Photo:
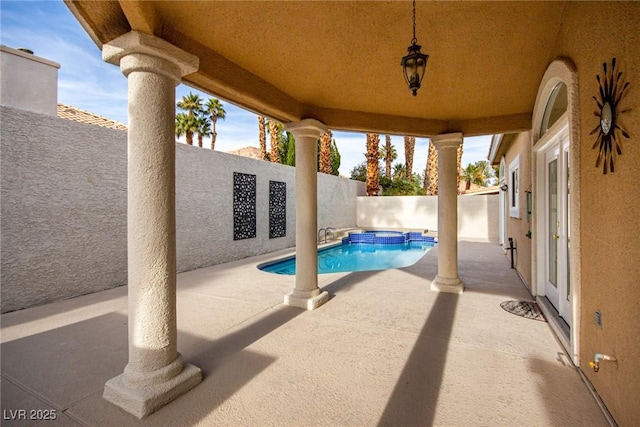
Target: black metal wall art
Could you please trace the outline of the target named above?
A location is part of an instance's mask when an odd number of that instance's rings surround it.
[[[286,236],[286,183],[277,181],[269,181],[269,238],[277,238]]]
[[[597,134],[596,140],[591,149],[598,148],[599,152],[597,157],[595,166],[600,167],[601,162],[603,165],[603,173],[607,174],[609,170],[614,173],[614,166],[617,155],[622,155],[622,137],[629,140],[630,136],[617,120],[619,116],[632,110],[629,109],[623,110],[619,110],[619,104],[625,95],[626,91],[629,86],[629,82],[624,83],[621,79],[622,75],[621,71],[616,71],[616,58],[612,58],[610,69],[608,69],[606,61],[603,65],[603,76],[597,75],[596,78],[599,84],[599,99],[595,95],[593,98],[596,102],[598,110],[594,112],[595,116],[599,118],[599,124],[591,131],[590,135]]]
[[[256,238],[256,175],[234,172],[233,191],[234,240],[238,240],[252,238]]]

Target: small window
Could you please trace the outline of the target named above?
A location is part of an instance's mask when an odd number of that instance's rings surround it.
[[[544,135],[562,115],[566,112],[568,104],[567,90],[567,86],[561,82],[556,85],[552,91],[546,106],[540,129],[540,138]]]
[[[509,192],[509,207],[510,217],[520,218],[520,211],[519,207],[520,201],[520,184],[519,155],[510,163],[509,168],[508,184]]]

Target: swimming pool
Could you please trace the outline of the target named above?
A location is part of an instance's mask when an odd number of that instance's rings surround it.
[[[364,243],[351,244],[345,243],[318,250],[318,274],[360,271],[368,271],[407,267],[414,264],[436,244],[432,241],[409,241],[405,243],[386,244]],[[290,275],[295,274],[295,256],[280,260],[261,264],[257,267],[264,271],[277,274]]]

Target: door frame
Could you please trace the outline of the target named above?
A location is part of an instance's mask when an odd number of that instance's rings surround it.
[[[507,191],[500,190],[499,195],[499,242],[502,247],[504,252],[506,253],[507,231],[508,210]],[[498,185],[501,187],[506,184],[506,161],[505,156],[501,157],[499,169],[499,181]]]
[[[565,113],[547,133],[540,140],[536,148],[538,158],[536,163],[538,168],[536,172],[537,186],[540,190],[540,195],[537,199],[536,211],[540,213],[536,217],[538,233],[536,237],[537,241],[537,252],[538,286],[537,291],[538,295],[547,297],[558,313],[571,328],[572,325],[572,307],[561,299],[567,294],[567,288],[571,284],[565,279],[571,260],[567,257],[570,231],[568,222],[572,208],[566,202],[564,189],[570,188],[566,178],[566,170],[570,163],[565,163],[565,156],[571,156],[568,147],[568,120]],[[549,247],[549,236],[547,212],[549,199],[548,166],[553,156],[557,162],[557,204],[559,217],[556,232],[559,236],[559,242],[556,253],[558,282],[555,286],[555,290],[549,296],[549,286],[547,282]]]
[[[534,213],[533,211],[532,232],[534,237],[532,243],[532,291],[555,333],[575,365],[580,367],[580,345],[581,292],[580,197],[580,115],[578,85],[578,74],[574,63],[569,58],[558,58],[549,65],[540,84],[533,113],[531,138],[532,156],[532,185]],[[553,90],[560,81],[566,84],[568,103],[565,120],[568,127],[570,172],[569,185],[571,194],[569,210],[571,217],[569,233],[571,242],[568,260],[571,270],[570,280],[571,328],[567,331],[544,304],[540,295],[545,294],[540,289],[540,275],[539,271],[540,247],[538,235],[544,232],[539,223],[539,208],[540,198],[544,196],[544,188],[540,183],[538,163],[538,154],[548,138],[540,137],[540,129],[548,101]],[[562,118],[549,129],[548,134],[553,135],[556,126],[561,126]]]

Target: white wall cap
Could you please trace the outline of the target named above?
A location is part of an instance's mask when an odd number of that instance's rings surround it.
[[[4,45],[0,45],[0,51],[15,55],[29,60],[37,62],[54,67],[58,69],[60,68],[60,64],[38,56],[32,54],[8,47]]]

